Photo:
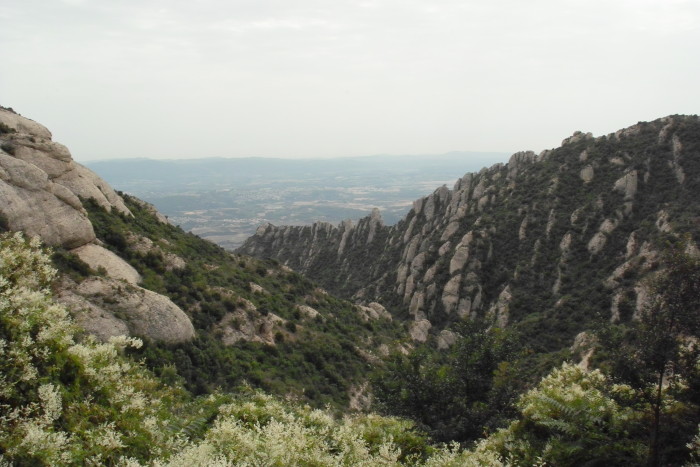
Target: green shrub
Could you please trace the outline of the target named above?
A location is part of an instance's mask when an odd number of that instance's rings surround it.
[[[4,123],[2,122],[0,122],[0,135],[16,133],[16,131],[15,129],[10,127]]]

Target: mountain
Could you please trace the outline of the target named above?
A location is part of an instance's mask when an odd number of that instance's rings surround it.
[[[61,273],[52,285],[56,300],[70,309],[77,325],[103,342],[121,335],[142,338],[145,343],[139,354],[156,373],[180,380],[194,393],[209,393],[218,388],[231,389],[247,384],[278,394],[293,395],[316,405],[367,407],[366,380],[371,363],[398,346],[405,333],[380,303],[355,304],[334,297],[290,269],[273,262],[233,255],[220,247],[170,224],[153,206],[134,197],[117,192],[95,173],[74,161],[66,147],[51,140],[51,133],[42,125],[0,107],[0,231],[22,232],[53,248],[52,260]]]
[[[449,325],[465,317],[485,317],[501,326],[516,326],[527,335],[537,352],[556,352],[571,345],[575,337],[600,317],[613,322],[625,322],[639,315],[649,295],[643,279],[658,266],[659,253],[666,243],[689,233],[696,242],[700,233],[700,121],[697,116],[672,116],[637,125],[598,138],[579,132],[563,141],[561,147],[538,154],[523,152],[514,154],[506,164],[499,164],[459,178],[452,189],[442,186],[428,196],[415,201],[407,215],[395,225],[385,226],[378,211],[358,221],[338,224],[318,223],[311,226],[285,226],[263,225],[237,252],[277,260],[319,282],[327,289],[348,298],[380,301],[396,315],[411,319],[411,336],[419,341],[442,336],[449,339]]]
[[[677,116],[639,125],[599,139],[579,132],[554,151],[515,154],[509,162],[460,178],[452,191],[444,187],[417,201],[407,217],[394,226],[385,226],[377,209],[357,223],[319,224],[306,228],[262,226],[246,247],[256,254],[278,257],[355,301],[342,300],[278,261],[235,254],[170,224],[151,204],[113,190],[103,179],[76,163],[45,127],[0,107],[0,461],[4,465],[521,465],[681,465],[700,459],[700,348],[700,262],[697,246],[698,118]]]

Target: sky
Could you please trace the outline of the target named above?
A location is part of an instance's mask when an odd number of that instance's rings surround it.
[[[0,4],[0,103],[49,127],[56,140],[68,146],[77,161],[135,157],[178,158],[263,156],[292,158],[356,156],[378,154],[437,154],[453,151],[536,151],[556,147],[576,130],[603,135],[631,125],[672,114],[700,113],[700,0],[85,0],[3,0]]]

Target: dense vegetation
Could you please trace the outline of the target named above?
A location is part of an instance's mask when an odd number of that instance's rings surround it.
[[[142,345],[138,338],[115,338],[103,344],[79,333],[65,308],[52,302],[50,284],[56,273],[37,241],[26,241],[21,234],[1,234],[0,245],[0,463],[22,465],[310,465],[424,465],[431,466],[522,465],[640,465],[649,455],[646,433],[655,402],[645,399],[645,386],[636,388],[598,370],[588,371],[577,365],[563,364],[517,399],[512,420],[476,443],[470,451],[455,446],[435,446],[408,421],[374,415],[358,415],[335,419],[330,413],[283,401],[248,389],[236,395],[220,393],[194,398],[177,384],[164,384],[143,366],[123,354],[125,348]],[[673,369],[673,378],[660,388],[660,411],[665,423],[699,412],[687,395],[697,395],[698,364],[697,350],[685,344],[692,323],[679,315],[697,309],[698,261],[686,258],[676,271],[690,278],[656,303],[680,327],[669,326],[663,335],[672,348],[661,358],[666,368]],[[700,459],[700,436],[695,425],[685,432],[674,432],[680,439],[667,439],[653,465],[675,465]],[[501,353],[493,357],[481,343],[501,341],[501,334],[476,328],[476,336],[467,336],[460,350],[470,366],[501,359]],[[682,310],[668,299],[679,296],[684,298]],[[640,322],[640,336],[651,321]],[[687,368],[679,363],[693,361]],[[678,279],[672,270],[668,278]]]
[[[364,321],[353,304],[327,294],[303,277],[270,261],[262,261],[235,255],[178,227],[159,221],[149,209],[128,196],[123,196],[134,217],[106,211],[91,200],[84,201],[97,236],[110,249],[129,262],[143,277],[143,286],[167,296],[188,313],[197,331],[197,338],[185,344],[169,345],[147,342],[136,352],[156,374],[171,378],[182,377],[187,388],[197,394],[211,393],[217,388],[228,390],[247,384],[275,394],[299,397],[319,407],[329,404],[339,407],[347,406],[349,387],[362,383],[369,370],[368,353],[382,344],[389,344],[401,334],[401,327],[388,320]],[[239,341],[227,346],[220,339],[221,320],[230,312],[245,307],[253,304],[255,316],[273,313],[287,322],[274,333],[275,344]],[[55,257],[58,265],[65,271],[74,275],[84,270],[70,255],[58,253]],[[144,237],[159,247],[145,252],[133,248],[135,239]],[[167,267],[168,254],[183,258],[187,265],[181,269]],[[298,305],[311,305],[319,314],[311,320],[299,310]]]
[[[623,324],[601,320],[582,349],[599,369],[589,372],[565,363],[561,368],[540,381],[535,389],[525,392],[533,371],[527,367],[533,348],[523,347],[513,329],[506,331],[478,322],[458,323],[454,328],[459,338],[451,348],[441,351],[424,345],[408,355],[395,354],[373,380],[379,409],[385,413],[409,417],[436,439],[475,442],[490,432],[489,440],[503,442],[502,451],[527,459],[526,465],[534,465],[541,461],[527,453],[547,451],[558,460],[550,465],[581,465],[591,461],[593,465],[680,465],[688,460],[688,451],[700,420],[700,282],[700,258],[686,254],[687,237],[668,249],[662,260],[662,272],[647,280],[652,297],[639,319]],[[503,428],[519,411],[519,420]],[[535,420],[528,420],[534,410],[537,414]]]
[[[471,322],[465,321],[455,326],[454,330],[460,338],[448,349],[437,351],[426,344],[407,355],[396,353],[375,373],[372,382],[379,409],[385,412],[410,418],[439,441],[473,441],[501,426],[515,415],[514,404],[517,397],[526,387],[526,381],[522,379],[521,361],[522,352],[517,350],[519,346],[513,333],[493,327],[482,321]]]
[[[455,446],[435,446],[408,421],[374,415],[357,415],[336,419],[328,412],[288,402],[250,390],[236,395],[220,393],[194,398],[177,385],[164,384],[144,367],[123,354],[124,348],[140,346],[140,340],[131,338],[116,338],[105,344],[83,335],[71,322],[68,311],[51,300],[50,285],[56,273],[37,241],[26,241],[21,234],[1,234],[0,239],[0,441],[0,465],[143,465],[168,466],[255,465],[287,466],[378,465],[392,466],[639,465],[648,454],[643,438],[649,408],[637,388],[617,382],[599,370],[590,371],[565,363],[516,400],[517,412],[507,426],[478,441],[470,451]],[[664,413],[686,403],[674,396],[693,387],[678,373],[673,385],[662,387]],[[700,459],[700,432],[676,456],[663,458],[664,465]],[[696,274],[700,266],[691,262]]]

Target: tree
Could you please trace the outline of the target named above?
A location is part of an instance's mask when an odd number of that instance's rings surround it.
[[[689,377],[695,366],[698,355],[697,345],[690,340],[700,335],[700,262],[677,247],[667,253],[665,258],[666,268],[653,284],[654,298],[649,307],[642,315],[639,325],[638,353],[640,358],[649,365],[645,377],[651,384],[649,397],[652,410],[648,465],[653,466],[660,465],[660,428],[662,423],[664,386],[671,383],[670,378],[674,376]]]
[[[628,434],[635,431],[639,425],[638,414],[634,408],[636,393],[630,386],[615,384],[599,370],[590,371],[576,365],[565,363],[559,368],[554,370],[533,389],[522,395],[517,404],[520,414],[508,427],[499,430],[477,444],[474,455],[490,453],[507,460],[507,465],[587,465],[591,466],[638,465],[644,459],[644,444]]]
[[[651,299],[628,331],[613,338],[608,337],[608,347],[617,349],[613,365],[613,373],[640,391],[648,406],[649,432],[647,465],[652,466],[680,462],[686,453],[685,445],[699,421],[698,408],[700,389],[700,375],[698,371],[698,350],[697,340],[700,335],[700,260],[688,254],[682,243],[670,249],[663,256],[663,269],[648,283]]]
[[[511,384],[517,380],[510,375],[516,366],[507,363],[513,359],[514,340],[512,334],[497,328],[490,327],[484,322],[464,321],[453,328],[459,336],[456,343],[448,350],[438,351],[426,347],[420,348],[408,355],[396,354],[388,361],[386,367],[373,378],[373,387],[380,409],[387,413],[410,418],[426,429],[439,441],[465,441],[474,440],[482,436],[484,432],[494,429],[514,414],[512,407],[516,393]]]

